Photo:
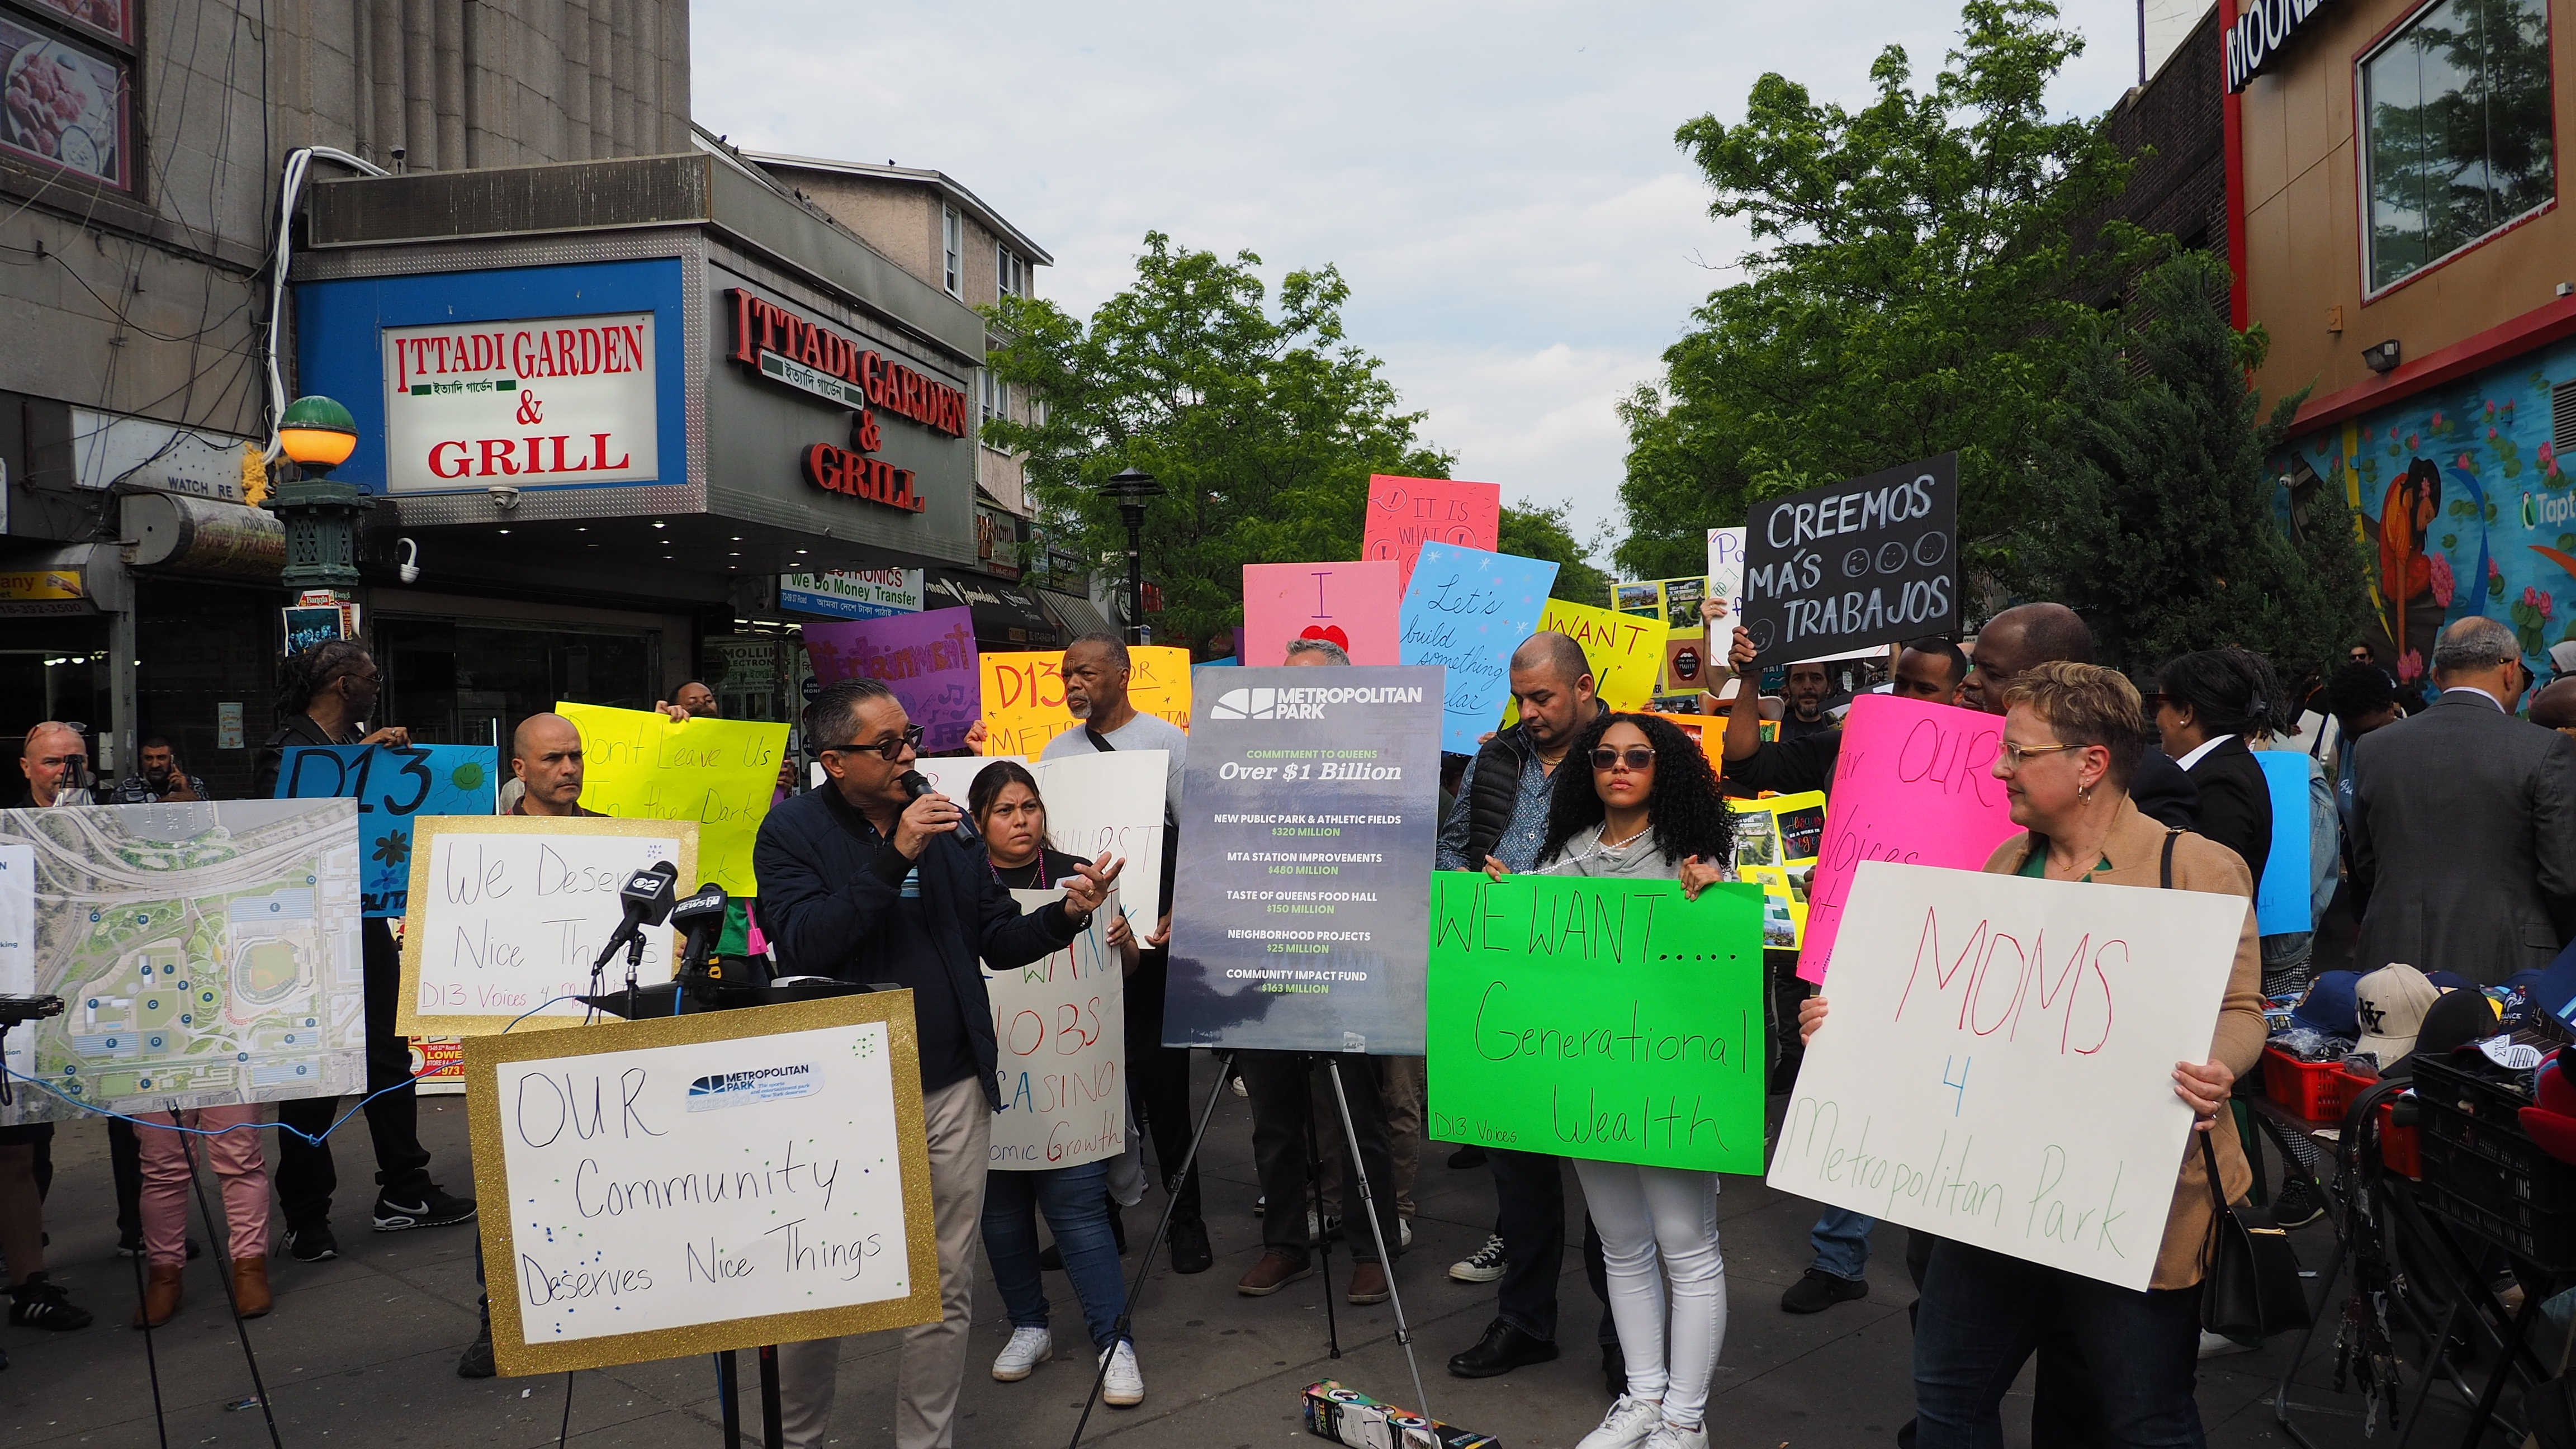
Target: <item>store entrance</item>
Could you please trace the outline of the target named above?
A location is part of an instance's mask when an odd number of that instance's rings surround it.
[[[378,616],[372,629],[386,682],[379,723],[405,725],[419,743],[506,744],[506,736],[525,716],[550,710],[558,700],[646,710],[655,705],[661,643],[658,630],[597,625],[570,626],[501,620],[434,620]]]

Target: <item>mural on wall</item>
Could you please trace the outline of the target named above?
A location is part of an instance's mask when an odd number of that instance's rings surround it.
[[[2340,487],[2356,511],[2373,559],[2371,583],[2377,622],[2366,642],[2410,699],[2429,690],[2427,663],[2440,630],[2453,621],[2482,613],[2511,625],[2537,678],[2549,679],[2548,646],[2576,636],[2576,489],[2553,445],[2553,380],[2576,378],[2576,343],[2544,349],[2296,440],[2278,461],[2289,484],[2285,505],[2293,529],[2303,526],[2307,502],[2320,487]]]

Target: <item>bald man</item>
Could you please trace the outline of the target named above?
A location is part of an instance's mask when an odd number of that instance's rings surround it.
[[[2041,602],[2015,606],[1996,615],[1977,636],[1966,692],[1977,706],[1996,716],[2007,713],[2005,694],[2018,675],[2043,662],[2094,663],[2092,631],[2079,614],[2062,604]],[[2196,829],[2198,821],[2200,792],[2189,776],[2157,747],[2147,748],[2129,782],[2128,795],[2140,811],[2170,828]]]
[[[512,815],[564,818],[600,816],[578,804],[584,781],[584,746],[579,729],[571,720],[554,712],[531,715],[519,725],[512,738],[511,772],[524,788],[524,794],[510,809]]]
[[[48,721],[34,726],[25,737],[21,765],[28,787],[17,808],[49,808],[59,805],[86,805],[94,802],[89,786],[87,746],[81,734],[62,722]]]

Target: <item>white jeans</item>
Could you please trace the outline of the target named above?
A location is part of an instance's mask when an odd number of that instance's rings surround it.
[[[1717,1175],[1713,1173],[1577,1160],[1574,1165],[1602,1240],[1611,1311],[1626,1357],[1629,1395],[1662,1402],[1665,1417],[1685,1425],[1700,1425],[1725,1332],[1727,1300],[1716,1215]],[[1671,1284],[1669,1343],[1664,1280]]]

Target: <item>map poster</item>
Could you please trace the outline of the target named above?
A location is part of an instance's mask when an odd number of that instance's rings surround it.
[[[474,1037],[465,1046],[469,1123],[480,1217],[495,1357],[503,1375],[551,1373],[846,1335],[937,1321],[940,1307],[912,993],[893,990],[790,1004],[601,1025],[587,1030]]]
[[[1025,966],[998,970],[982,965],[998,1043],[997,1084],[1003,1107],[993,1116],[988,1162],[992,1170],[1046,1170],[1115,1157],[1124,1151],[1127,1095],[1123,969],[1120,951],[1107,943],[1108,928],[1119,909],[1114,886],[1104,907],[1072,944]],[[1016,889],[1011,893],[1025,913],[1033,913],[1064,895],[1060,886],[1045,891]]]
[[[9,1032],[10,1067],[41,1084],[20,1087],[0,1123],[70,1118],[88,1110],[155,1111],[349,1094],[364,1086],[359,844],[352,800],[199,802],[0,811],[0,993],[61,996],[65,1013]]]
[[[414,816],[494,814],[499,750],[485,745],[353,746],[290,746],[283,753],[276,790],[280,799],[345,798],[356,799],[363,860],[362,904],[366,916],[392,918],[406,916]]]
[[[1164,1045],[1421,1055],[1423,1048],[1425,906],[1436,833],[1442,674],[1424,667],[1265,667],[1229,671],[1226,691],[1199,699],[1178,822],[1186,866],[1178,874],[1162,1039]]]

